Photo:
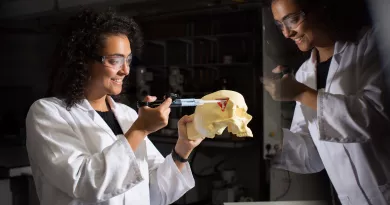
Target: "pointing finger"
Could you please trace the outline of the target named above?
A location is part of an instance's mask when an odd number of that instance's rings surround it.
[[[155,96],[149,96],[149,95],[145,97],[144,100],[146,102],[152,102],[156,100],[158,98]]]
[[[274,73],[279,73],[283,72],[286,68],[285,67],[278,65],[280,66],[278,66],[271,71]]]

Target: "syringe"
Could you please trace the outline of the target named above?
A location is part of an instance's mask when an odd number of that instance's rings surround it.
[[[205,100],[192,98],[189,98],[185,99],[175,99],[170,106],[171,107],[192,107],[205,104],[212,103],[221,103],[227,101],[225,100]],[[137,106],[140,107],[146,106],[153,107],[157,107],[163,103],[165,101],[161,100],[157,100],[159,101],[149,102],[138,102]]]

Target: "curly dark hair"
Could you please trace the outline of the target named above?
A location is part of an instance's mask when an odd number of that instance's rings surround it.
[[[89,77],[88,69],[85,65],[93,54],[103,47],[105,38],[109,35],[126,35],[129,39],[133,55],[140,54],[143,43],[142,34],[138,25],[133,19],[126,16],[120,16],[110,9],[104,12],[98,12],[87,9],[73,17],[66,23],[50,64],[52,72],[50,78],[49,87],[47,97],[57,97],[64,100],[68,109],[81,101],[84,97],[85,87]]]
[[[324,30],[328,33],[333,40],[335,41],[358,42],[360,35],[360,31],[365,27],[371,27],[372,24],[365,0],[293,0],[304,12],[309,13],[311,12],[315,14],[316,22],[320,23],[324,26]],[[264,5],[270,6],[278,0],[268,0]]]

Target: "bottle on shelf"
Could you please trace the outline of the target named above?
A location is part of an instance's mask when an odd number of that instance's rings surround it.
[[[223,90],[228,90],[230,86],[228,84],[228,79],[224,77],[224,79],[223,77],[220,81],[220,89]]]

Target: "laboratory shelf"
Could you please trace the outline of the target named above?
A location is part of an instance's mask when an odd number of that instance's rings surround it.
[[[175,37],[163,39],[155,39],[145,40],[145,43],[150,43],[158,45],[165,46],[167,41],[179,41],[185,43],[193,44],[193,40],[200,39],[212,41],[216,41],[220,38],[233,37],[253,37],[255,33],[251,32],[243,32],[241,33],[228,33],[209,35],[189,36],[179,37]]]

